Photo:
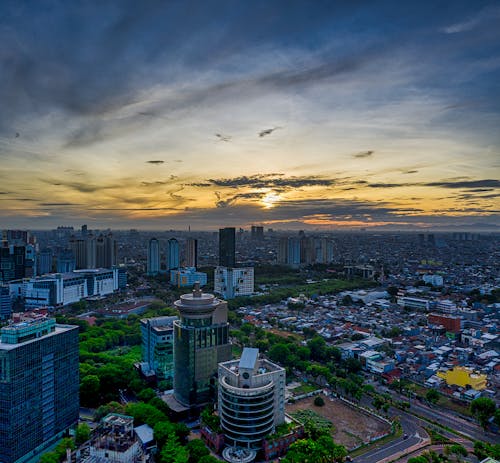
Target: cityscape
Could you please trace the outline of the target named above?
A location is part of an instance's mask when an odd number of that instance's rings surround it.
[[[285,0],[238,0],[65,2],[58,0],[6,0],[0,3],[0,384],[0,463],[500,463],[500,60],[500,6],[495,0],[398,2],[391,0],[364,2]]]

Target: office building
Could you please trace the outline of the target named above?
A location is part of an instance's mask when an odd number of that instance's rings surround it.
[[[261,448],[263,439],[268,435],[273,434],[277,426],[285,422],[285,369],[265,359],[259,359],[259,350],[254,348],[245,348],[240,359],[220,363],[218,367],[218,408],[222,431],[225,437],[225,442],[228,446],[248,448],[257,450]]]
[[[201,407],[214,399],[216,384],[217,364],[231,359],[231,346],[228,333],[229,327],[227,320],[227,303],[216,298],[211,294],[202,293],[198,283],[194,288],[192,293],[184,295],[174,303],[180,314],[180,320],[174,321],[174,391],[173,398],[177,403],[186,408]]]
[[[15,279],[24,278],[25,276],[25,254],[26,250],[25,246],[7,245],[0,247],[0,282],[8,282]],[[2,243],[6,245],[6,242]]]
[[[73,252],[69,248],[60,252],[57,257],[57,262],[56,269],[57,273],[66,273],[73,272],[76,268],[76,261]]]
[[[235,227],[227,227],[219,230],[219,266],[232,268],[236,266],[235,247]]]
[[[112,293],[118,289],[119,271],[117,267],[110,269],[93,269],[77,270],[71,273],[57,274],[47,274],[43,276],[29,279],[14,280],[9,283],[9,290],[12,297],[20,299],[24,301],[25,307],[30,309],[42,307],[59,307],[68,305],[79,301],[82,299],[93,296],[104,296]]]
[[[37,263],[37,275],[41,275],[53,272],[52,271],[53,254],[51,249],[44,249],[38,254]]]
[[[0,320],[5,320],[10,318],[12,311],[12,302],[8,285],[0,285]]]
[[[100,234],[96,239],[96,268],[110,268],[116,265],[117,245],[116,241],[113,236],[111,232],[104,234]]]
[[[251,239],[253,240],[260,241],[264,240],[264,228],[261,226],[251,226]]]
[[[10,325],[1,329],[0,358],[0,459],[1,463],[22,463],[34,458],[62,437],[69,428],[77,424],[79,416],[79,369],[78,326],[57,325],[53,319],[41,318]]]
[[[76,269],[96,268],[96,239],[90,234],[85,233],[80,237],[72,237],[70,240],[70,248],[72,251],[75,258]]]
[[[198,240],[193,238],[189,238],[186,240],[185,257],[184,267],[197,267],[198,263]]]
[[[203,272],[196,271],[196,267],[188,267],[175,270],[170,270],[170,283],[177,287],[192,287],[197,281],[201,286],[205,286],[207,283],[207,274]]]
[[[167,270],[177,269],[180,265],[180,250],[179,243],[176,238],[172,238],[168,240],[168,245],[167,266]]]
[[[224,299],[231,299],[240,296],[247,296],[254,293],[254,267],[230,268],[218,266],[215,270],[214,277],[214,292],[221,295]]]
[[[176,316],[166,316],[146,319],[141,319],[142,349],[142,359],[141,370],[145,376],[150,376],[155,375],[160,380],[165,380],[172,385],[174,374],[173,333],[173,322],[178,319]]]
[[[153,276],[158,274],[160,269],[160,246],[159,242],[156,238],[152,238],[148,243],[147,266],[147,274]]]
[[[25,268],[24,277],[32,277],[37,275],[37,255],[35,246],[32,244],[27,244],[25,247]]]

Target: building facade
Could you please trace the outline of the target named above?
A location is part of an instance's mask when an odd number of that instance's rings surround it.
[[[273,434],[276,427],[285,421],[285,369],[265,359],[259,359],[259,350],[254,348],[244,348],[241,359],[220,363],[218,369],[218,408],[222,431],[225,436],[225,443],[230,446],[254,449],[260,449],[264,438],[268,435]]]
[[[160,246],[159,241],[155,238],[151,238],[148,244],[147,265],[147,274],[153,276],[158,274],[160,270]]]
[[[174,375],[173,333],[173,322],[179,318],[175,316],[166,316],[141,320],[142,348],[142,362],[141,369],[146,376],[150,376],[153,372],[159,380],[164,380],[172,384]]]
[[[185,407],[200,407],[208,403],[214,398],[216,387],[217,364],[231,359],[231,345],[229,341],[229,326],[227,320],[227,303],[217,299],[211,294],[202,293],[199,285],[195,285],[193,292],[182,296],[174,303],[180,314],[180,320],[174,321],[174,350],[175,354],[174,363],[174,397],[176,401]]]
[[[215,270],[214,281],[214,292],[221,295],[226,299],[231,299],[235,297],[250,295],[254,292],[254,267],[234,268],[230,268],[218,266]]]
[[[2,327],[0,347],[0,462],[5,463],[21,463],[34,457],[63,436],[66,431],[78,422],[79,414],[79,368],[78,327],[57,325],[53,319],[41,319]]]
[[[12,302],[10,294],[9,287],[5,285],[5,286],[0,284],[0,320],[5,320],[10,318],[12,311]]]
[[[180,287],[191,287],[197,282],[199,282],[200,286],[205,286],[207,283],[207,274],[203,272],[198,272],[195,267],[188,267],[184,268],[181,268],[177,270],[170,270],[170,283],[175,286]]]
[[[184,267],[197,267],[198,263],[198,240],[193,238],[189,238],[186,241],[185,254],[185,258]]]
[[[168,245],[167,266],[167,270],[177,269],[180,265],[180,249],[178,239],[172,238],[168,240]]]
[[[227,227],[219,230],[219,266],[226,267],[235,267],[236,265],[235,242],[236,244],[235,233],[235,227]]]

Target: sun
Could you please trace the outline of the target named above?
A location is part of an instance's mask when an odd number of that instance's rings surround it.
[[[261,200],[263,205],[264,205],[264,208],[269,209],[273,207],[281,199],[279,195],[271,191],[266,194]]]

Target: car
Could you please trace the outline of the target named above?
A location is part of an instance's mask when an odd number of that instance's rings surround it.
[[[405,433],[403,436],[403,440],[404,440],[408,439],[409,435]]]

